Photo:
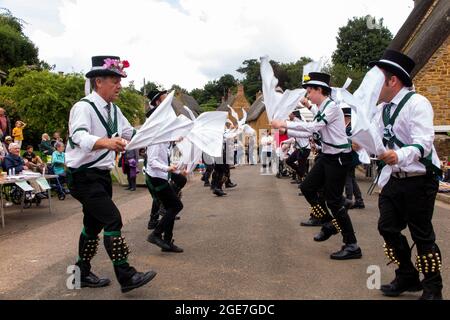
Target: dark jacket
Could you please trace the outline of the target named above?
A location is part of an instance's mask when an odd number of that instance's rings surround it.
[[[46,141],[42,140],[38,147],[39,147],[39,150],[45,155],[49,155],[50,157],[55,150],[52,146],[51,143],[51,141]],[[45,159],[44,160],[45,162]]]
[[[15,172],[16,174],[21,172],[23,171],[24,163],[24,159],[19,156],[14,155],[12,154],[8,154],[4,159],[4,167],[7,172],[9,171],[9,169],[15,168]]]

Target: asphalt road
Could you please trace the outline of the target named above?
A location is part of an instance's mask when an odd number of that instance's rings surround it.
[[[113,279],[111,286],[98,289],[69,290],[66,286],[66,269],[76,258],[78,238],[82,227],[81,205],[70,197],[63,201],[54,200],[54,213],[50,215],[46,207],[29,209],[22,213],[8,209],[6,217],[6,228],[0,231],[0,299],[372,299],[385,299],[377,290],[367,288],[368,268],[374,266],[379,268],[382,283],[392,281],[395,266],[387,266],[382,247],[383,241],[377,231],[377,195],[365,196],[366,209],[350,211],[363,255],[362,260],[336,261],[329,259],[329,254],[341,248],[341,236],[335,236],[323,244],[311,240],[319,229],[300,227],[299,222],[308,216],[309,208],[304,198],[297,195],[296,185],[290,184],[290,180],[260,174],[257,166],[246,166],[232,170],[232,178],[239,186],[228,191],[228,196],[221,198],[213,196],[208,188],[204,188],[197,175],[191,180],[184,191],[184,209],[174,231],[174,241],[186,251],[180,254],[162,253],[159,248],[146,241],[148,216],[152,200],[144,187],[135,192],[124,191],[122,187],[116,186],[114,198],[122,214],[124,222],[123,233],[131,249],[130,263],[140,270],[152,269],[158,272],[157,277],[146,286],[125,294],[121,293],[110,262],[102,245],[92,263],[94,273]],[[434,221],[439,245],[443,254],[444,298],[450,297],[450,269],[446,263],[449,251],[450,225],[450,206],[437,203]],[[404,294],[401,299],[418,299],[419,293]],[[369,182],[363,179],[359,182],[363,190],[368,190]]]

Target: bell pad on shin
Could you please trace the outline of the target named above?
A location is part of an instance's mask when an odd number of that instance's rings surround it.
[[[311,208],[311,212],[312,216],[313,216],[318,219],[323,219],[325,217],[326,213],[326,212],[319,204],[312,207]]]
[[[116,264],[120,264],[126,262],[128,256],[131,252],[128,246],[125,241],[125,238],[121,236],[117,236],[119,237],[112,237],[112,245],[111,258],[113,263]]]
[[[390,246],[386,243],[384,243],[383,248],[384,248],[384,252],[386,256],[389,260],[390,261],[388,264],[394,263],[400,266],[400,262],[397,256],[396,255],[395,248]]]
[[[440,253],[435,251],[436,252],[431,252],[419,255],[417,255],[416,260],[416,266],[419,272],[426,274],[440,272],[442,267],[442,265]]]
[[[80,249],[80,260],[86,262],[88,262],[97,254],[99,242],[99,238],[94,239],[85,239],[81,248]]]

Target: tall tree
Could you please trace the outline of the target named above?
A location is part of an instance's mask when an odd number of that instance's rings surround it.
[[[7,71],[11,68],[26,65],[39,65],[38,52],[37,48],[28,38],[23,32],[23,21],[13,16],[9,10],[5,9],[0,9],[3,12],[0,12],[0,69]]]
[[[383,19],[379,19],[375,24],[372,17],[369,16],[365,17],[355,17],[344,26],[339,29],[337,40],[337,48],[332,57],[333,64],[340,64],[345,65],[352,69],[367,69],[367,65],[370,61],[379,59],[386,48],[387,48],[393,37],[388,28],[383,25]]]

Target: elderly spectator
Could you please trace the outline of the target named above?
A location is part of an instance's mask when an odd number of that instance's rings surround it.
[[[43,155],[48,156],[52,156],[52,154],[55,150],[51,143],[49,135],[46,133],[45,132],[42,136],[42,139],[40,144],[39,145],[39,149],[42,153]]]
[[[11,123],[9,118],[6,114],[6,113],[5,109],[1,108],[0,109],[0,138],[3,142],[3,138],[7,136],[11,135]]]
[[[20,157],[20,147],[18,144],[14,143],[10,143],[8,149],[9,149],[9,153],[4,159],[4,165],[5,169],[9,172],[10,169],[15,169],[15,173],[17,174],[23,171],[23,170],[27,170],[28,168],[25,164],[23,158]]]

